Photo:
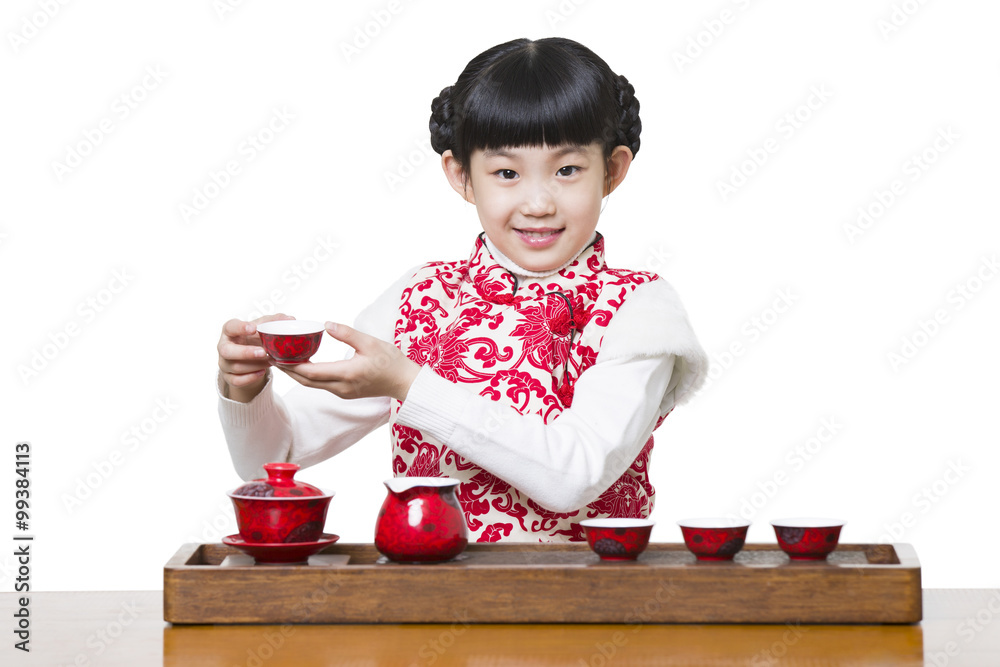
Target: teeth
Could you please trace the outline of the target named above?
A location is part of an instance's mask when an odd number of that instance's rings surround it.
[[[550,236],[556,233],[556,230],[546,231],[547,232],[525,231],[520,232],[528,237],[535,238],[541,238],[545,237]]]

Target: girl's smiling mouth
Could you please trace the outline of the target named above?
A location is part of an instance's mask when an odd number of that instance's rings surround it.
[[[544,248],[556,242],[565,229],[543,228],[524,228],[522,229],[514,229],[515,232],[522,241],[533,248]]]

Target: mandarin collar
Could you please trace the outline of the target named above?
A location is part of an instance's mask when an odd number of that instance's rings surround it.
[[[467,278],[481,298],[491,303],[504,304],[514,304],[552,292],[568,293],[574,295],[582,291],[585,285],[595,280],[596,274],[605,268],[604,249],[604,238],[598,231],[593,242],[589,245],[568,265],[556,273],[542,278],[518,277],[498,262],[490,252],[484,240],[485,231],[477,237],[468,265],[469,269]]]

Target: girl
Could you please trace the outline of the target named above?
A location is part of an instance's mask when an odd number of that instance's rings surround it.
[[[220,415],[235,467],[245,480],[259,475],[263,462],[285,460],[307,466],[336,455],[388,420],[391,426],[393,472],[397,476],[448,476],[460,479],[459,497],[473,541],[522,540],[584,540],[580,520],[597,517],[647,517],[653,507],[654,491],[648,476],[653,433],[673,407],[687,400],[703,381],[708,363],[673,289],[654,274],[606,267],[603,236],[595,231],[603,199],[621,184],[638,150],[641,125],[633,87],[586,47],[565,38],[534,40],[521,39],[495,46],[473,59],[458,78],[433,101],[430,131],[447,179],[460,196],[475,205],[483,229],[466,260],[428,263],[408,271],[357,318],[354,328],[328,322],[327,333],[356,350],[349,360],[278,367],[302,385],[281,398],[273,394],[267,357],[254,334],[258,322],[227,321],[219,343]]]

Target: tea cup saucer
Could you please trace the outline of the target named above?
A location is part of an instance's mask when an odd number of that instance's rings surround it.
[[[318,540],[309,542],[273,543],[253,543],[247,542],[238,533],[221,538],[224,545],[233,547],[253,557],[257,564],[296,564],[308,562],[309,556],[317,553],[325,547],[338,541],[340,536],[333,534],[323,533]]]

